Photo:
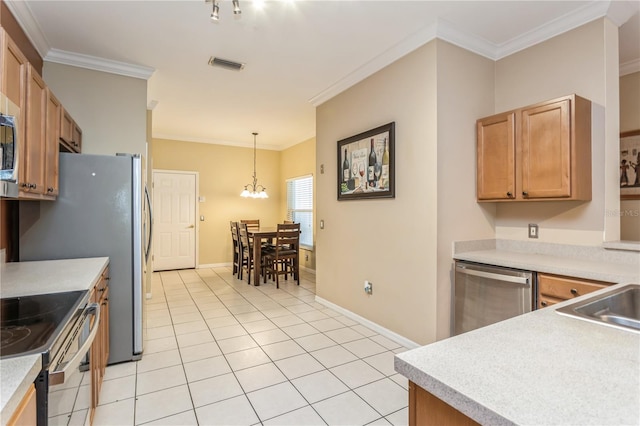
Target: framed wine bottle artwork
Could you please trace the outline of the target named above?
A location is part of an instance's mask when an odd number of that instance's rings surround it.
[[[342,140],[337,142],[337,196],[338,200],[370,199],[375,198],[395,198],[395,121]]]
[[[625,132],[620,134],[620,199],[640,199],[640,130],[636,130]]]

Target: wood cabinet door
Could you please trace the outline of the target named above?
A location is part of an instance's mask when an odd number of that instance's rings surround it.
[[[6,424],[8,426],[20,426],[35,425],[37,422],[37,405],[35,385],[31,384],[20,403]]]
[[[548,198],[566,198],[571,197],[571,108],[571,102],[568,98],[563,100],[522,110],[521,116],[522,120],[521,141],[520,145],[522,170],[522,195],[523,199]]]
[[[507,200],[515,197],[515,112],[509,112],[478,120],[477,125],[477,200],[503,199]]]
[[[47,87],[43,80],[34,68],[29,64],[27,68],[27,101],[25,117],[26,124],[25,133],[25,137],[23,141],[25,147],[24,156],[19,160],[25,174],[24,182],[29,186],[21,189],[29,193],[42,194],[46,194],[45,181],[46,133],[46,114],[48,98]]]
[[[0,58],[2,73],[1,80],[1,92],[14,104],[19,108],[20,113],[18,120],[16,132],[19,146],[18,155],[19,166],[18,178],[21,189],[25,183],[26,172],[23,167],[26,147],[24,142],[25,138],[24,132],[25,126],[26,86],[28,61],[18,47],[4,30],[0,28],[0,34],[2,46],[2,55]]]
[[[82,150],[82,132],[80,128],[74,120],[73,127],[72,138],[72,142],[76,151],[76,152],[80,153]]]
[[[2,46],[2,52],[0,58],[1,66],[1,92],[7,96],[10,101],[11,101],[23,111],[25,106],[26,96],[25,90],[27,67],[28,61],[17,46],[5,31],[0,29],[0,34]]]
[[[60,126],[60,116],[61,104],[51,91],[48,90],[46,117],[46,157],[45,161],[46,193],[48,195],[57,196],[59,192],[59,148]]]

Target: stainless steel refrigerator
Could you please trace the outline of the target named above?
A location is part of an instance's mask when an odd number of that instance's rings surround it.
[[[109,364],[139,359],[143,351],[143,312],[145,289],[143,276],[151,242],[151,215],[148,192],[143,186],[141,157],[137,155],[121,154],[114,156],[60,153],[59,172],[59,195],[55,201],[20,202],[20,228],[19,255],[21,261],[97,257],[109,257],[110,261],[110,328],[110,347]]]

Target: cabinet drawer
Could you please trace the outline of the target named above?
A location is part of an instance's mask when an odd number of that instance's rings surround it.
[[[563,299],[556,298],[549,296],[544,295],[540,295],[538,299],[538,307],[536,308],[540,309],[551,306],[563,301]]]
[[[543,274],[538,274],[538,286],[541,297],[546,296],[563,300],[574,298],[607,287],[613,283],[590,280],[579,279],[568,277]]]

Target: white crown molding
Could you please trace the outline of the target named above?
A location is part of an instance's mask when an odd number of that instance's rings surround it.
[[[415,33],[338,81],[309,100],[314,107],[318,106],[400,58],[437,37],[465,49],[493,60],[498,60],[592,21],[605,16],[611,10],[615,10],[618,17],[629,15],[630,7],[624,7],[624,13],[620,12],[620,8],[610,8],[611,1],[594,0],[580,8],[564,15],[507,42],[500,45],[488,41],[480,37],[461,31],[448,22],[441,20],[435,25],[429,26]],[[620,3],[635,3],[626,1]]]
[[[495,59],[501,59],[519,51],[523,50],[592,21],[605,16],[609,7],[609,1],[594,1],[576,10],[559,17],[513,39],[499,46],[497,44]]]
[[[17,1],[5,0],[4,2],[33,45],[40,55],[43,59],[50,50],[50,45],[41,28],[35,19],[27,1]]]
[[[431,25],[411,35],[399,43],[383,52],[318,94],[308,100],[315,107],[316,107],[371,75],[428,42],[436,37],[436,25]]]
[[[607,11],[607,17],[615,24],[619,27],[626,23],[632,16],[640,11],[640,2],[631,0],[624,1],[620,0],[615,1],[610,1],[610,5]]]
[[[209,144],[231,146],[245,148],[253,148],[253,142],[249,143],[206,138],[196,138],[188,136],[158,133],[154,133],[152,136],[153,139],[163,139],[167,140]],[[279,146],[267,144],[255,144],[258,149],[277,151],[281,151],[283,148]]]
[[[5,0],[5,3],[12,14],[44,61],[52,62],[84,68],[147,80],[149,79],[155,70],[149,67],[129,64],[122,62],[108,60],[92,56],[52,49],[40,26],[35,19],[27,1]]]
[[[438,22],[436,33],[437,38],[445,41],[493,60],[497,59],[496,56],[496,48],[495,44],[475,35],[462,31],[447,21],[440,19]]]
[[[622,76],[638,72],[640,72],[640,58],[638,59],[637,59],[620,64],[619,71],[619,75]]]
[[[152,76],[155,70],[154,68],[117,61],[109,60],[93,56],[70,52],[54,49],[50,49],[48,53],[43,59],[46,61],[104,72],[136,78],[147,80]]]

